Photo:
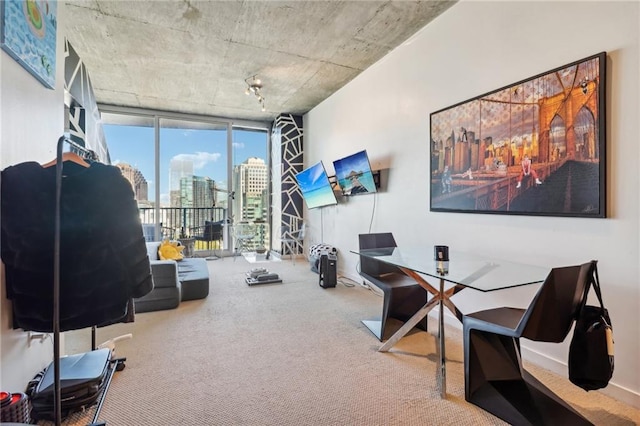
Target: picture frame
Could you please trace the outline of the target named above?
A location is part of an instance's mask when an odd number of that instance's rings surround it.
[[[0,47],[47,88],[54,89],[56,77],[56,64],[57,22],[56,18],[57,2],[52,0],[3,0],[0,5]]]
[[[437,111],[430,114],[430,211],[518,215],[606,218],[606,52],[601,52]]]

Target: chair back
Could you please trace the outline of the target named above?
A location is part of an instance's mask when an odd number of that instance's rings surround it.
[[[398,247],[392,233],[373,233],[371,234],[359,234],[359,246],[360,250],[367,249],[381,248]],[[360,272],[367,274],[374,277],[379,277],[384,274],[391,273],[403,273],[398,267],[376,260],[364,256],[360,256]]]
[[[523,316],[518,326],[519,334],[523,337],[536,341],[559,343],[565,339],[586,297],[589,284],[593,278],[596,261],[592,261],[581,265],[562,267],[552,269]]]
[[[256,226],[250,222],[242,221],[234,224],[234,235],[236,239],[249,239],[254,237],[256,233]]]
[[[223,226],[222,222],[217,222],[205,221],[205,225],[202,238],[205,241],[217,241],[222,239],[222,234]]]

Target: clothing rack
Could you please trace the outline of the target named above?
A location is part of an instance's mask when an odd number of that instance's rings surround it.
[[[54,257],[53,302],[53,336],[54,358],[53,362],[54,374],[54,417],[56,426],[60,426],[62,422],[60,362],[60,257],[61,233],[61,200],[63,161],[63,145],[66,143],[79,152],[83,154],[83,158],[94,161],[98,160],[97,156],[94,151],[88,149],[76,143],[64,136],[58,138],[56,155],[55,204],[54,235]],[[96,425],[106,423],[97,423],[98,416],[115,370],[121,370],[124,366],[121,359],[109,361],[116,363],[116,366],[112,366],[107,379],[107,382],[100,398],[97,409],[91,424]],[[92,329],[92,350],[96,350],[95,335],[95,325]]]
[[[60,254],[61,232],[61,200],[62,170],[63,168],[62,159],[63,146],[65,142],[82,152],[87,150],[64,136],[58,138],[56,156],[55,203],[54,232],[54,264],[53,295],[53,346],[54,388],[54,408],[55,426],[61,426],[61,398],[60,375],[60,287]]]

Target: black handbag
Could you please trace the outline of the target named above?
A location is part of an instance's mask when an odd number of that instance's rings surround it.
[[[585,290],[584,302],[578,314],[573,336],[570,344],[568,364],[570,381],[577,386],[587,391],[606,387],[613,374],[614,368],[614,348],[612,324],[607,310],[604,306],[598,276],[597,267],[594,266],[593,274],[589,284],[595,290],[600,306],[585,305],[589,288]]]

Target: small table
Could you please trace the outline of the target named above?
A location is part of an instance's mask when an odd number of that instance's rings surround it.
[[[195,238],[191,237],[186,237],[184,238],[178,238],[178,240],[184,248],[183,252],[184,256],[188,258],[192,257],[194,252]]]
[[[396,247],[356,250],[350,250],[353,253],[399,267],[407,275],[434,296],[378,349],[382,352],[387,352],[437,305],[439,306],[438,330],[438,357],[437,380],[442,398],[446,398],[446,376],[444,318],[444,307],[448,308],[461,322],[464,316],[449,298],[467,287],[484,292],[505,289],[543,282],[550,269],[530,265],[489,258],[469,253],[450,251],[450,260],[447,266],[433,260],[433,247],[426,247],[400,248]],[[420,274],[439,280],[438,289],[427,282]],[[444,287],[445,282],[455,285],[445,291]],[[447,272],[441,274],[442,266],[446,266]]]

